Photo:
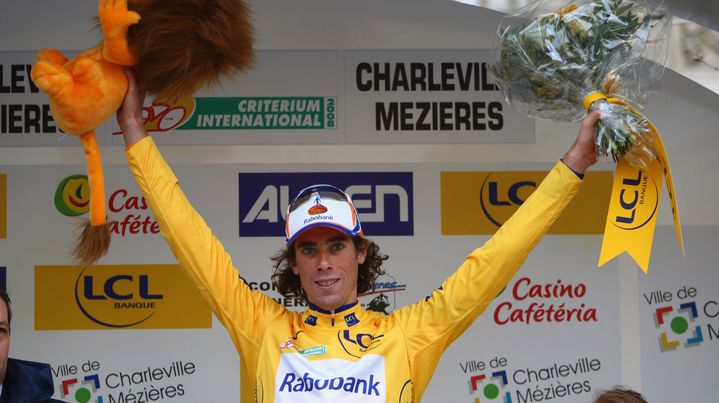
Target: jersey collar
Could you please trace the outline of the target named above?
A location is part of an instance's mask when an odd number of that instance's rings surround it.
[[[304,323],[310,326],[333,327],[351,327],[360,323],[364,311],[357,300],[355,302],[344,305],[338,308],[333,311],[325,310],[310,302],[309,309],[304,312]]]

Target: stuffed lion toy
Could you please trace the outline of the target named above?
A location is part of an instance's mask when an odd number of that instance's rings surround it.
[[[77,241],[74,252],[75,259],[84,264],[94,263],[108,251],[110,240],[110,227],[106,216],[103,172],[94,130],[114,114],[121,104],[128,86],[124,68],[131,65],[136,72],[140,89],[161,98],[172,98],[190,95],[205,85],[217,84],[221,77],[249,69],[254,61],[253,42],[253,30],[249,20],[249,8],[240,0],[108,0],[99,0],[98,19],[103,35],[101,43],[69,60],[59,51],[52,49],[40,49],[31,74],[34,84],[49,95],[51,112],[58,125],[64,132],[80,138],[84,149],[91,191],[90,202],[90,217]]]

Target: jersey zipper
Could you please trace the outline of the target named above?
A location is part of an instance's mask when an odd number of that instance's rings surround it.
[[[331,326],[334,326],[335,312],[336,311],[332,310],[330,311],[331,315]]]

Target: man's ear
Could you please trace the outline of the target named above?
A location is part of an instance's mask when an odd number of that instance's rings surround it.
[[[297,266],[296,259],[296,251],[294,250],[289,250],[289,248],[294,248],[294,244],[292,245],[286,245],[285,247],[288,251],[286,255],[287,257],[287,261],[292,271],[295,275],[299,275],[299,270]]]
[[[358,264],[360,265],[364,263],[366,259],[369,243],[366,239],[363,239],[361,243],[359,244],[357,252],[357,256]]]

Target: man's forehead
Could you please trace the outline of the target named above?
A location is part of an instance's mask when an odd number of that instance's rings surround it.
[[[294,243],[295,245],[324,243],[331,242],[351,240],[349,236],[343,232],[334,228],[322,226],[312,228],[308,229],[298,236]]]
[[[8,319],[8,307],[4,299],[0,298],[0,322],[4,322],[7,323]]]

